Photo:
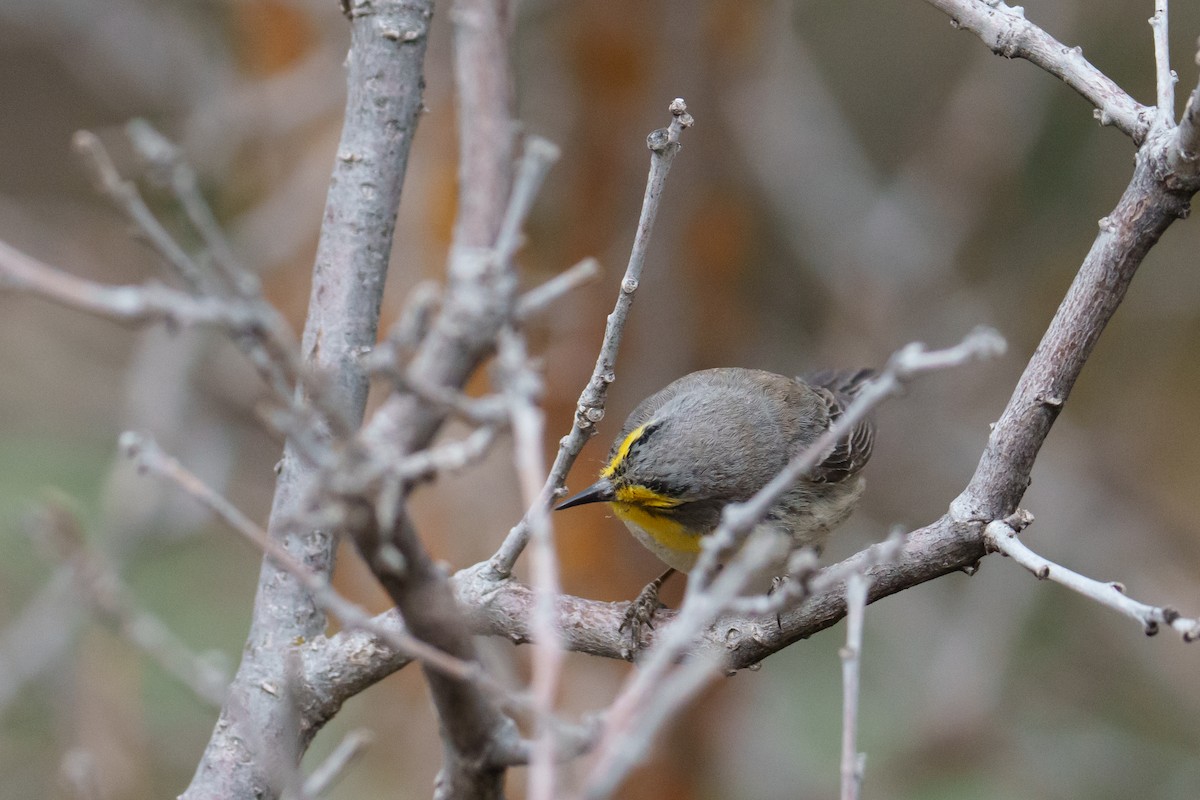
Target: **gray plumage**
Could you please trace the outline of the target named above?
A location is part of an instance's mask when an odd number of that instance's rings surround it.
[[[747,500],[781,471],[791,458],[813,443],[839,416],[873,373],[869,370],[817,373],[800,380],[758,370],[723,368],[695,372],[680,378],[641,403],[629,416],[610,453],[610,464],[631,432],[646,425],[609,477],[613,485],[636,484],[684,502],[661,512],[701,535],[715,529],[725,504]],[[844,437],[772,508],[766,523],[788,533],[796,546],[822,547],[831,529],[847,517],[864,489],[860,472],[871,456],[874,427],[865,420]],[[671,566],[687,571],[695,557],[668,556],[631,524],[634,534]]]

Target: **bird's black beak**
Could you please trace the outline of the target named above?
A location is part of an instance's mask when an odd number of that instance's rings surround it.
[[[611,482],[606,478],[602,478],[580,493],[568,499],[556,507],[556,511],[590,503],[610,501],[615,497],[614,488]]]

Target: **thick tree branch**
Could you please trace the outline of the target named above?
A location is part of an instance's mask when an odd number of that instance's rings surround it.
[[[426,552],[402,507],[397,509],[392,529],[384,531],[374,527],[377,516],[371,508],[363,508],[364,523],[350,526],[356,533],[356,542],[396,606],[414,637],[461,661],[476,661],[474,642],[444,572]],[[439,800],[485,800],[503,797],[504,774],[510,762],[508,754],[522,746],[515,723],[501,712],[493,698],[472,682],[422,665],[441,724],[445,758],[433,795]]]
[[[811,582],[821,588],[799,605],[781,612],[779,618],[757,614],[730,614],[708,628],[693,646],[692,652],[709,650],[722,655],[726,669],[743,669],[758,663],[771,654],[836,624],[845,614],[844,576],[863,571],[871,577],[869,600],[874,601],[949,573],[971,569],[985,554],[981,524],[955,522],[948,515],[907,535],[898,549],[894,542],[883,542],[816,573]],[[410,660],[362,631],[346,631],[316,640],[305,651],[306,673],[323,698],[313,710],[333,712],[348,696],[408,664]],[[485,561],[455,573],[452,582],[458,602],[474,634],[499,636],[518,644],[531,642],[535,592],[516,578],[497,578]],[[628,604],[592,600],[563,594],[556,601],[560,641],[570,651],[614,659],[632,659],[627,635],[619,630]],[[644,645],[651,648],[679,612],[662,608],[656,615],[657,627],[644,635]],[[375,623],[392,629],[404,626],[395,610],[376,616]]]
[[[1145,255],[1172,222],[1187,214],[1195,183],[1185,188],[1168,179],[1167,152],[1172,132],[1159,129],[1138,152],[1133,177],[1114,210],[1100,221],[1100,231],[1040,343],[1030,359],[1003,414],[993,428],[981,460],[967,489],[951,504],[952,513],[959,519],[985,522],[1002,519],[1014,512],[1028,485],[1035,458],[1100,335],[1115,312]]]
[[[1148,134],[1154,111],[1138,103],[1114,82],[1083,57],[1081,47],[1069,48],[1024,17],[1024,9],[993,0],[926,0],[950,16],[955,27],[965,28],[978,35],[995,54],[1008,58],[1020,58],[1030,61],[1066,83],[1094,106],[1096,118],[1104,125],[1113,125],[1132,138],[1135,144],[1140,145]]]
[[[459,204],[447,273],[448,285],[444,302],[408,367],[408,376],[424,386],[457,390],[494,346],[499,331],[514,318],[517,283],[513,261],[524,219],[557,149],[537,138],[528,142],[517,180],[513,178],[514,129],[508,47],[511,22],[507,1],[461,0],[454,5],[455,65],[460,139]],[[436,567],[409,522],[405,506],[406,486],[391,477],[380,486],[351,490],[343,500],[354,513],[347,526],[364,557],[397,605],[413,635],[458,658],[474,661],[474,644],[460,616],[446,576]],[[424,671],[440,721],[445,756],[434,796],[441,798],[502,798],[508,755],[520,743],[514,724],[477,685],[430,670]],[[427,446],[443,421],[448,409],[409,392],[392,396],[362,433],[359,441],[381,469]]]
[[[355,428],[364,411],[367,383],[356,356],[375,342],[379,310],[406,163],[422,100],[422,73],[432,1],[354,0],[350,7],[352,39],[348,62],[348,92],[344,125],[338,149],[315,262],[311,297],[301,351],[309,367],[327,377],[332,388],[328,400]],[[264,681],[283,682],[294,643],[313,639],[325,631],[326,619],[302,583],[264,559],[248,640],[225,708],[184,798],[276,797],[282,787],[274,784],[266,771],[267,752],[253,752],[250,742],[277,754],[302,753],[316,727],[299,730],[287,724],[292,712],[280,698],[259,688]],[[332,568],[334,537],[329,530],[294,531],[285,522],[296,518],[313,472],[286,446],[268,532],[316,573],[327,577]]]
[[[512,90],[507,47],[512,22],[506,2],[495,3],[482,0],[457,0],[452,10],[455,27],[455,69],[459,139],[459,205],[447,273],[448,283],[442,306],[409,365],[409,373],[426,386],[460,387],[493,347],[497,333],[512,317],[517,284],[509,252],[501,256],[495,249],[506,213],[515,206],[512,181],[517,129],[512,117]],[[445,418],[445,408],[432,406],[414,394],[399,394],[389,399],[375,414],[361,437],[375,446],[392,448],[397,458],[427,446]],[[550,154],[539,151],[536,156],[545,160]],[[541,164],[534,171],[544,174]]]

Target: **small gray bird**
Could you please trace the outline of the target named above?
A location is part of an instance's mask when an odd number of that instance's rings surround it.
[[[558,510],[595,502],[607,502],[633,535],[671,568],[647,587],[626,616],[636,643],[640,626],[658,606],[657,590],[675,570],[689,572],[696,564],[703,536],[713,533],[727,504],[748,500],[832,425],[874,372],[870,370],[823,372],[797,379],[758,370],[723,368],[694,372],[677,380],[636,406],[616,439],[598,481],[558,506]],[[771,508],[763,524],[789,535],[793,548],[808,546],[820,551],[833,528],[849,517],[865,486],[860,471],[872,455],[873,425],[864,420],[842,439]]]

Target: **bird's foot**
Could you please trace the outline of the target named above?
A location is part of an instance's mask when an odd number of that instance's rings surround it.
[[[631,651],[635,652],[641,648],[644,628],[654,629],[653,618],[658,609],[664,607],[659,598],[659,592],[664,582],[675,571],[671,569],[644,587],[637,597],[631,602],[625,613],[623,621],[619,627],[619,632],[628,630],[630,642]]]

